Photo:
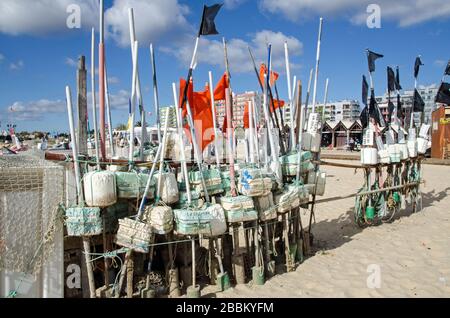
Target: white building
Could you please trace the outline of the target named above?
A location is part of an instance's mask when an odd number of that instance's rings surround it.
[[[332,102],[328,102],[325,107],[324,116],[325,121],[339,122],[340,121],[354,121],[359,119],[360,111],[360,103],[356,100],[342,100],[344,101]],[[323,109],[323,104],[316,104],[316,112],[322,115]],[[307,114],[309,115],[312,110],[312,105],[308,105],[308,110]]]

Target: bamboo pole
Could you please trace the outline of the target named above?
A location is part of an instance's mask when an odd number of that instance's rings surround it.
[[[160,198],[161,196],[162,179],[162,175],[164,167],[164,160],[166,147],[167,139],[167,133],[169,121],[169,112],[170,110],[168,106],[166,109],[166,114],[164,126],[164,134],[162,140],[162,152],[160,155],[159,175],[158,180],[157,194],[157,198]]]
[[[95,285],[93,271],[90,254],[90,246],[89,237],[83,236],[82,238],[88,276],[90,295],[91,298],[95,298]],[[66,98],[68,114],[70,131],[72,142],[72,153],[74,158],[77,158],[78,152],[76,137],[74,126],[72,102],[70,87],[66,85]],[[74,159],[74,166],[76,181],[77,194],[78,200],[78,204],[82,206],[84,205],[84,198],[83,191],[81,187],[81,174],[79,164],[77,159]]]

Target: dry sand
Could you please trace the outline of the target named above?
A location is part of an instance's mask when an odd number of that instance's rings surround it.
[[[423,210],[411,215],[411,209],[402,210],[392,223],[361,229],[356,226],[353,219],[354,198],[318,204],[316,212],[316,223],[313,228],[316,254],[308,258],[294,272],[281,274],[267,281],[264,286],[239,285],[224,292],[215,294],[215,286],[209,286],[202,291],[202,295],[216,297],[262,297],[266,298],[279,297],[450,297],[450,196],[450,166],[423,165],[425,185],[422,185],[423,201]],[[354,193],[360,188],[363,182],[362,171],[354,174],[355,170],[323,166],[328,174],[326,194],[323,198]],[[377,269],[379,269],[379,288],[368,287],[367,280],[375,287]]]

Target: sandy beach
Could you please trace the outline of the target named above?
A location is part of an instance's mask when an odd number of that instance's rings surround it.
[[[394,219],[392,223],[361,229],[355,225],[353,218],[353,198],[318,204],[316,212],[316,223],[313,228],[315,240],[314,255],[305,260],[294,272],[281,274],[267,281],[264,286],[240,285],[218,294],[212,285],[202,290],[202,295],[216,297],[259,297],[263,298],[284,297],[450,297],[450,205],[449,166],[424,165],[423,170],[426,183],[422,185],[423,201],[423,210],[412,215],[410,209],[402,210]],[[362,186],[362,170],[356,173],[351,169],[323,166],[322,169],[328,172],[326,195],[322,199],[354,193]]]

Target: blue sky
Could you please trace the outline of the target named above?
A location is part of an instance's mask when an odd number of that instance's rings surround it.
[[[386,85],[386,66],[400,66],[402,84],[405,89],[413,86],[412,70],[415,57],[420,54],[425,65],[421,70],[419,82],[426,85],[440,82],[446,62],[450,57],[450,45],[448,34],[450,30],[450,5],[448,0],[399,0],[393,4],[387,0],[378,0],[381,10],[381,28],[369,29],[366,24],[368,0],[319,0],[315,1],[297,0],[226,0],[215,22],[221,35],[207,37],[200,44],[200,54],[194,78],[197,88],[203,87],[210,69],[216,82],[224,70],[223,55],[221,49],[222,35],[229,43],[230,65],[234,91],[257,90],[258,86],[247,51],[247,44],[252,47],[258,62],[266,61],[266,40],[274,45],[274,68],[281,73],[278,88],[282,98],[287,97],[283,45],[286,39],[290,47],[291,73],[303,81],[305,91],[310,68],[314,66],[319,16],[324,17],[320,71],[318,87],[318,100],[322,102],[325,79],[330,78],[329,96],[332,101],[348,98],[360,99],[361,75],[367,73],[367,63],[364,51],[367,47],[386,56],[377,62],[375,81],[377,95],[384,93]],[[97,0],[25,0],[19,1],[1,0],[0,8],[0,129],[4,129],[7,123],[16,123],[18,130],[68,131],[65,103],[65,85],[70,85],[74,96],[76,91],[76,62],[79,55],[85,55],[90,68],[90,28],[97,25]],[[173,103],[171,83],[186,75],[203,4],[211,5],[216,1],[152,0],[106,0],[105,22],[107,27],[106,54],[113,112],[113,126],[127,121],[127,98],[131,89],[131,58],[128,33],[127,7],[134,7],[138,40],[140,44],[139,57],[139,69],[146,110],[154,114],[149,47],[152,41],[156,49],[160,101],[162,106]],[[67,29],[67,6],[74,3],[81,7],[81,29]]]

